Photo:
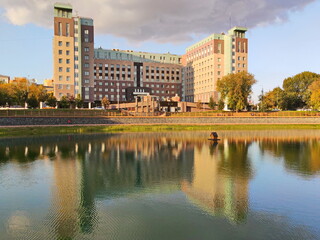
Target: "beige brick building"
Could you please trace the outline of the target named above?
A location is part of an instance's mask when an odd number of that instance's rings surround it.
[[[247,71],[248,51],[248,41],[245,37],[246,28],[236,27],[228,31],[228,34],[213,34],[199,42],[187,48],[186,53],[183,57],[184,71],[184,97],[185,101],[194,102],[200,101],[203,102],[209,102],[210,97],[213,97],[216,102],[219,97],[216,87],[217,81],[227,74],[242,71]]]

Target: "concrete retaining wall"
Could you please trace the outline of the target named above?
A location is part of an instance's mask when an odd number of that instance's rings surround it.
[[[35,125],[59,125],[74,124],[81,125],[96,124],[100,125],[107,124],[320,124],[320,117],[250,117],[183,117],[0,117],[0,126],[12,126]]]

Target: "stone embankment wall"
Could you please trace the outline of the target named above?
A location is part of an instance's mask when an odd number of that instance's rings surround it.
[[[84,125],[123,124],[192,124],[320,124],[320,117],[0,117],[0,126],[13,126],[36,125],[66,125],[71,124],[80,125]]]

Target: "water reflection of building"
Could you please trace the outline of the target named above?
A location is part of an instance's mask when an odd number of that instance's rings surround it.
[[[199,149],[195,147],[194,158],[194,175],[192,183],[183,182],[182,189],[187,195],[189,199],[202,209],[209,213],[216,215],[222,215],[234,221],[241,221],[246,217],[248,206],[248,186],[250,175],[250,169],[247,151],[249,144],[245,142],[226,142],[220,144],[204,145]]]
[[[248,154],[248,148],[250,144],[250,136],[242,135],[239,139],[228,136],[229,140],[215,145],[208,145],[207,134],[190,133],[159,133],[145,134],[139,133],[131,134],[51,137],[30,139],[31,138],[0,141],[0,158],[2,162],[8,159],[21,162],[42,159],[53,166],[54,174],[54,180],[52,190],[51,225],[55,234],[61,238],[73,238],[76,232],[91,233],[95,228],[99,214],[96,205],[97,200],[113,199],[157,192],[168,193],[180,190],[180,185],[190,200],[202,209],[214,215],[223,215],[234,221],[240,221],[246,217],[248,206],[248,183],[252,174]],[[291,141],[283,139],[273,143],[269,138],[256,136],[255,140],[265,142],[264,150],[277,149],[280,155],[288,155],[291,148],[286,147],[289,141],[290,146],[296,149],[304,154],[305,158],[290,158],[293,163],[284,165],[288,168],[294,168],[298,171],[311,170],[312,175],[319,167],[319,141]]]
[[[57,235],[66,238],[72,238],[77,231],[78,220],[79,200],[79,192],[81,185],[81,167],[79,162],[75,159],[74,152],[67,151],[70,146],[65,146],[57,146],[55,147],[56,155],[54,162],[53,160],[54,174],[54,180],[52,194],[53,194],[52,199],[53,217],[52,215],[54,229]]]

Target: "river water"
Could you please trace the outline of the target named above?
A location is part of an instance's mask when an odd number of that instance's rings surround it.
[[[208,140],[209,132],[132,133],[110,134],[70,135],[0,139],[0,239],[119,239],[142,240],[165,239],[169,240],[242,239],[320,239],[320,131],[312,130],[300,130],[278,131],[219,131],[220,142],[215,143]]]

